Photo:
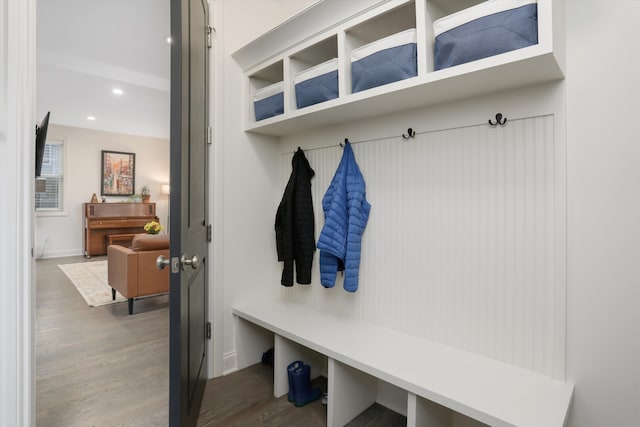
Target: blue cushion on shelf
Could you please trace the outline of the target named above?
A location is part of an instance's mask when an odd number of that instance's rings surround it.
[[[300,82],[295,85],[296,100],[298,108],[301,108],[319,103],[338,97],[338,71],[336,70],[315,77]]]
[[[284,110],[284,97],[282,92],[276,94],[261,100],[254,101],[255,119],[256,121],[261,120],[278,115],[283,114]]]
[[[401,80],[416,76],[417,74],[417,50],[416,43],[410,43],[382,50],[352,63],[352,92],[356,92]]]
[[[526,4],[526,5],[477,18],[437,35],[435,39],[435,69],[437,70],[530,46],[538,43],[537,3]]]

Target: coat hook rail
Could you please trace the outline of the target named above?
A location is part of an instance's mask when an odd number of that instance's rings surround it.
[[[416,134],[414,130],[412,128],[408,128],[407,132],[408,134],[408,136],[406,136],[403,132],[402,137],[403,139],[407,140],[411,138],[414,138]]]
[[[501,114],[502,113],[497,113],[495,117],[496,121],[494,122],[493,123],[491,119],[488,120],[489,125],[493,127],[497,126],[498,125],[504,126],[506,124],[507,120],[508,119]]]

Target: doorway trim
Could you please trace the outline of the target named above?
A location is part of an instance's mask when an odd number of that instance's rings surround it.
[[[35,81],[36,1],[17,2],[2,0],[0,4],[0,28],[6,28],[0,34],[0,92],[7,94],[0,101],[0,177],[3,183],[3,194],[0,212],[0,223],[7,227],[0,243],[0,281],[3,285],[0,289],[0,340],[4,349],[0,354],[0,377],[4,378],[0,383],[0,425],[33,426],[35,411],[34,375],[35,365],[33,337],[35,304],[33,275],[34,265],[32,253],[33,232],[34,152],[33,146],[35,123]]]

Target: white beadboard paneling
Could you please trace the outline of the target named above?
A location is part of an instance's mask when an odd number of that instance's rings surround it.
[[[508,121],[505,127],[471,126],[420,134],[408,141],[396,138],[354,144],[353,149],[367,184],[367,197],[373,208],[363,238],[360,286],[356,294],[344,292],[340,277],[334,289],[324,289],[319,283],[318,255],[315,260],[313,285],[282,289],[285,297],[346,314],[511,363],[552,376],[553,360],[556,273],[556,202],[564,197],[564,191],[557,188],[553,115]],[[334,146],[304,151],[316,175],[312,182],[317,238],[324,222],[321,201],[340,160],[341,148]],[[283,183],[289,177],[291,152],[283,155]]]

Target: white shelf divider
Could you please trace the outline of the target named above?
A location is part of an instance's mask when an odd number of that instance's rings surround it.
[[[329,359],[328,395],[329,399],[327,417],[327,423],[328,427],[342,427],[376,402],[377,380],[370,376],[347,366],[333,359]]]

